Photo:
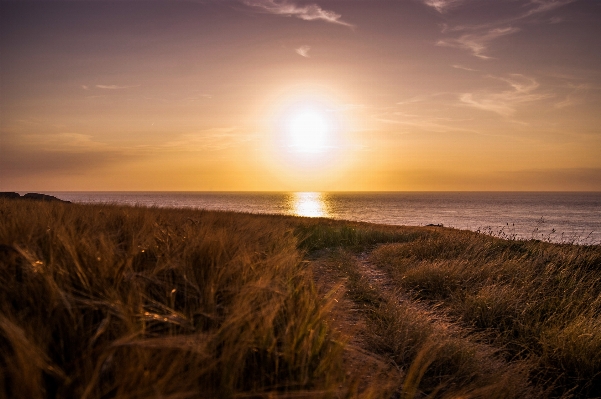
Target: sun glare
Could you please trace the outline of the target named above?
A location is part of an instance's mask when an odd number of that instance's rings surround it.
[[[354,152],[353,131],[357,129],[351,108],[346,104],[354,104],[353,100],[337,93],[323,86],[314,86],[307,88],[288,86],[274,92],[264,104],[264,108],[258,111],[264,115],[265,140],[262,149],[261,161],[275,178],[291,190],[320,190],[333,187],[342,180],[356,158]],[[312,209],[314,203],[303,201],[303,210],[297,212],[306,215],[320,215],[319,207]]]
[[[316,153],[325,151],[328,146],[328,139],[329,129],[327,120],[325,116],[317,111],[313,110],[304,110],[297,113],[293,114],[289,122],[288,130],[290,137],[290,145],[295,151],[310,153]]]
[[[327,208],[327,201],[325,195],[319,192],[297,192],[292,194],[289,203],[290,208],[289,211],[292,215],[307,217],[328,217],[329,215]]]

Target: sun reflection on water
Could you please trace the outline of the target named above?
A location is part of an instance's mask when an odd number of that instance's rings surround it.
[[[290,207],[290,213],[295,216],[314,217],[328,217],[329,215],[327,208],[327,201],[324,194],[319,192],[297,192],[291,194]]]

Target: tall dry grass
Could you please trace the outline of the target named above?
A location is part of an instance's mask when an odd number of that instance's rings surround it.
[[[250,215],[112,206],[85,206],[68,204],[2,200],[0,207],[0,395],[15,398],[53,398],[228,397],[269,393],[276,396],[302,392],[309,396],[321,396],[337,390],[343,378],[341,364],[342,345],[326,321],[329,304],[318,296],[297,248],[297,238],[284,222],[260,220]]]
[[[528,381],[546,395],[558,397],[601,396],[601,247],[548,244],[535,241],[504,240],[484,235],[447,229],[394,227],[320,219],[183,210],[0,200],[0,396],[20,398],[261,397],[423,397],[425,392],[434,397],[518,397],[524,384],[522,364],[529,364]],[[370,321],[370,346],[404,372],[404,379],[357,391],[357,380],[344,365],[345,337],[329,323],[334,296],[319,296],[304,255],[335,247],[343,248],[335,261],[346,276],[349,293]],[[371,259],[389,272],[398,289],[409,290],[416,298],[438,304],[489,343],[503,349],[508,369],[482,369],[483,362],[468,343],[433,332],[421,313],[394,303],[394,298],[366,284],[350,259],[359,251],[372,253]]]
[[[460,334],[451,334],[445,325],[441,327],[420,305],[412,304],[398,298],[395,290],[384,291],[373,285],[373,280],[360,272],[355,258],[350,250],[338,249],[329,254],[329,266],[343,275],[347,281],[349,297],[357,304],[357,310],[364,314],[367,320],[366,337],[370,350],[386,357],[397,367],[403,370],[404,377],[392,384],[387,397],[416,398],[483,398],[487,399],[534,398],[543,397],[543,390],[532,387],[527,380],[527,362],[520,361],[508,362],[499,361],[497,354],[503,350],[482,346]]]
[[[463,231],[444,230],[406,243],[382,245],[373,252],[373,259],[390,272],[399,286],[409,290],[418,298],[440,303],[466,325],[486,334],[489,341],[504,347],[507,351],[509,360],[529,358],[536,364],[530,371],[530,379],[541,387],[552,387],[549,395],[559,397],[601,397],[601,246],[583,246],[547,243],[534,240],[527,241],[505,240]]]

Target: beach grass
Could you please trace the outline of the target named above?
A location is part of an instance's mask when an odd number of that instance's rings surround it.
[[[325,320],[328,302],[317,296],[309,273],[304,267],[295,236],[288,226],[248,215],[181,210],[168,210],[110,206],[86,206],[28,201],[6,202],[1,203],[0,239],[2,243],[0,341],[2,356],[1,387],[13,397],[71,397],[90,398],[113,397],[193,397],[199,394],[208,397],[229,397],[241,392],[250,393],[331,390],[339,380],[341,341]]]
[[[486,340],[504,348],[508,361],[529,358],[533,364],[530,371],[530,380],[542,386],[551,387],[554,396],[601,397],[601,247],[563,244],[551,244],[534,240],[526,241],[505,240],[465,231],[447,230],[409,243],[381,245],[373,253],[374,261],[389,271],[400,288],[407,290],[416,298],[442,306],[464,324],[484,334]]]
[[[504,240],[482,234],[432,227],[399,227],[329,220],[182,209],[171,209],[0,199],[0,396],[29,398],[362,397],[520,397],[520,391],[534,397],[601,397],[601,247],[553,244],[535,241]],[[391,381],[363,381],[359,370],[348,369],[349,335],[334,322],[331,312],[338,306],[336,295],[320,291],[311,260],[322,257],[330,263],[352,302],[360,305],[369,325],[368,347],[400,372],[390,374]],[[391,276],[395,290],[405,290],[412,298],[441,307],[481,341],[498,347],[506,368],[480,368],[482,363],[471,346],[432,329],[425,315],[395,303],[390,293],[378,291],[365,282],[353,262],[359,252]]]

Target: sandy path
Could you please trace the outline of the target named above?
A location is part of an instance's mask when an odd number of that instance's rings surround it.
[[[430,304],[413,299],[405,292],[399,289],[387,272],[381,269],[369,260],[371,254],[364,252],[355,257],[357,268],[365,279],[386,297],[391,299],[396,303],[403,306],[408,307],[417,313],[424,315],[438,332],[465,339],[472,333],[467,329],[462,327],[451,317],[441,310],[441,304]],[[484,344],[482,349],[487,348],[487,355],[491,355],[489,349],[495,352],[494,348]]]
[[[370,253],[365,252],[353,255],[352,260],[356,269],[370,286],[376,289],[385,300],[410,311],[422,320],[426,319],[433,331],[434,336],[456,340],[475,354],[474,358],[482,375],[486,378],[515,380],[516,384],[523,385],[525,390],[529,390],[520,364],[516,362],[509,364],[499,356],[503,349],[485,343],[482,337],[463,326],[444,311],[442,306],[416,300],[398,288],[389,274],[370,261]],[[344,275],[328,266],[328,253],[324,252],[314,257],[312,261],[318,287],[324,292],[337,291],[336,297],[337,305],[332,313],[332,320],[337,329],[343,332],[349,339],[345,361],[348,370],[360,370],[358,386],[364,388],[374,384],[375,380],[390,381],[392,374],[397,381],[401,381],[404,371],[385,355],[375,353],[368,339],[370,323],[360,306],[348,298]],[[398,392],[399,386],[386,388],[390,392]]]

